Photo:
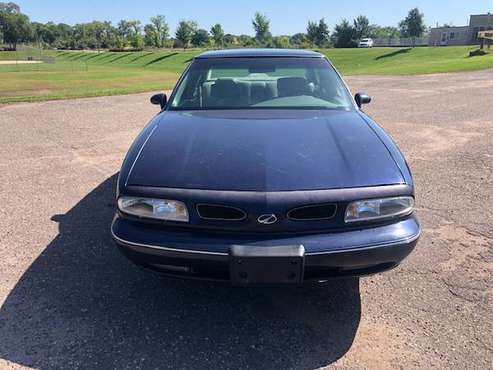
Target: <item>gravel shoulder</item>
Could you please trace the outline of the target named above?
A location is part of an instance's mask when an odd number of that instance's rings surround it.
[[[108,232],[114,205],[114,187],[117,171],[132,140],[157,110],[148,101],[150,93],[120,96],[0,106],[0,167],[2,174],[0,190],[0,367],[69,368],[149,368],[153,367],[194,368],[318,368],[491,368],[493,353],[493,183],[493,117],[491,110],[493,70],[463,73],[404,77],[366,76],[346,78],[353,91],[366,91],[374,98],[367,110],[392,136],[403,151],[413,171],[417,189],[417,205],[424,232],[416,250],[397,270],[358,280],[338,280],[314,289],[236,289],[225,286],[169,279],[140,270],[121,257],[112,243]]]

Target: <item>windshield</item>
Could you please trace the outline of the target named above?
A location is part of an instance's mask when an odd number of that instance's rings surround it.
[[[351,98],[341,79],[325,58],[291,58],[214,58],[196,59],[190,67],[177,88],[169,106],[171,110],[237,109],[283,109],[290,108],[301,109],[305,108],[320,109],[349,109],[353,107]]]

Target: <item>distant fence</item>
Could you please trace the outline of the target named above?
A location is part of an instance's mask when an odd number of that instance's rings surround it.
[[[15,53],[16,57],[16,60],[39,61],[46,63],[53,64],[57,61],[53,56],[46,54],[43,49],[37,48],[31,46],[25,45],[18,45],[17,50]]]
[[[421,46],[428,46],[428,42],[429,38],[427,37],[423,37],[419,38],[415,38],[414,43],[412,38],[380,38],[374,39],[374,46],[383,47],[398,47]]]
[[[18,45],[16,51],[0,51],[0,72],[14,72],[37,71],[57,71],[80,72],[88,71],[88,64],[84,61],[79,61],[65,60],[59,61],[56,57],[57,52],[53,50],[47,50],[28,45]]]
[[[5,59],[22,62],[27,61],[39,61],[52,64],[56,62],[56,59],[54,58],[52,53],[50,54],[45,51],[45,50],[26,45],[18,45],[15,51],[7,49],[7,46],[0,44],[0,50],[2,54],[0,54],[1,58],[0,59]]]

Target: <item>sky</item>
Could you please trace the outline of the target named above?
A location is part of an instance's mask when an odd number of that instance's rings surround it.
[[[292,34],[305,31],[308,20],[317,20],[323,17],[331,28],[343,18],[351,20],[360,14],[365,15],[375,24],[397,26],[398,22],[405,17],[409,9],[417,7],[425,14],[425,23],[429,26],[445,23],[458,26],[467,25],[470,14],[493,12],[493,0],[375,0],[371,1],[357,0],[300,0],[190,0],[184,1],[118,0],[114,1],[100,0],[1,0],[3,1],[13,1],[21,7],[21,11],[29,16],[32,21],[74,24],[99,20],[109,20],[115,24],[122,19],[138,19],[145,25],[151,16],[159,14],[165,15],[173,34],[179,20],[196,20],[201,28],[209,29],[214,23],[221,23],[226,33],[253,35],[251,19],[256,11],[263,13],[271,20],[271,31],[273,35]]]

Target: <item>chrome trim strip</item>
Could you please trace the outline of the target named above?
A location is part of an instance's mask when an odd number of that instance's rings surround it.
[[[391,246],[406,243],[411,243],[418,239],[421,234],[421,230],[419,233],[413,236],[406,238],[400,239],[395,241],[353,248],[347,249],[327,251],[317,252],[309,252],[305,253],[305,256],[309,256],[329,254],[354,252],[375,249],[377,248]],[[180,249],[169,247],[151,245],[140,243],[131,242],[120,238],[116,236],[113,230],[113,222],[111,228],[111,234],[114,239],[120,243],[139,247],[143,247],[158,250],[163,250],[173,252],[195,254],[209,255],[224,256],[229,256],[229,253],[217,252],[209,252],[193,250]]]
[[[196,254],[211,255],[228,256],[228,253],[216,252],[209,252],[193,250],[180,249],[168,247],[151,245],[142,243],[137,243],[125,240],[116,236],[113,230],[113,223],[111,226],[111,234],[114,239],[119,242],[123,244],[140,247],[148,248],[158,250],[163,250],[172,252],[185,253]]]
[[[382,243],[366,246],[358,247],[347,249],[329,251],[317,252],[309,252],[304,255],[317,255],[332,254],[339,253],[354,252],[374,249],[390,246],[413,242],[419,238],[422,232],[420,232],[412,237],[405,238],[390,242]]]

